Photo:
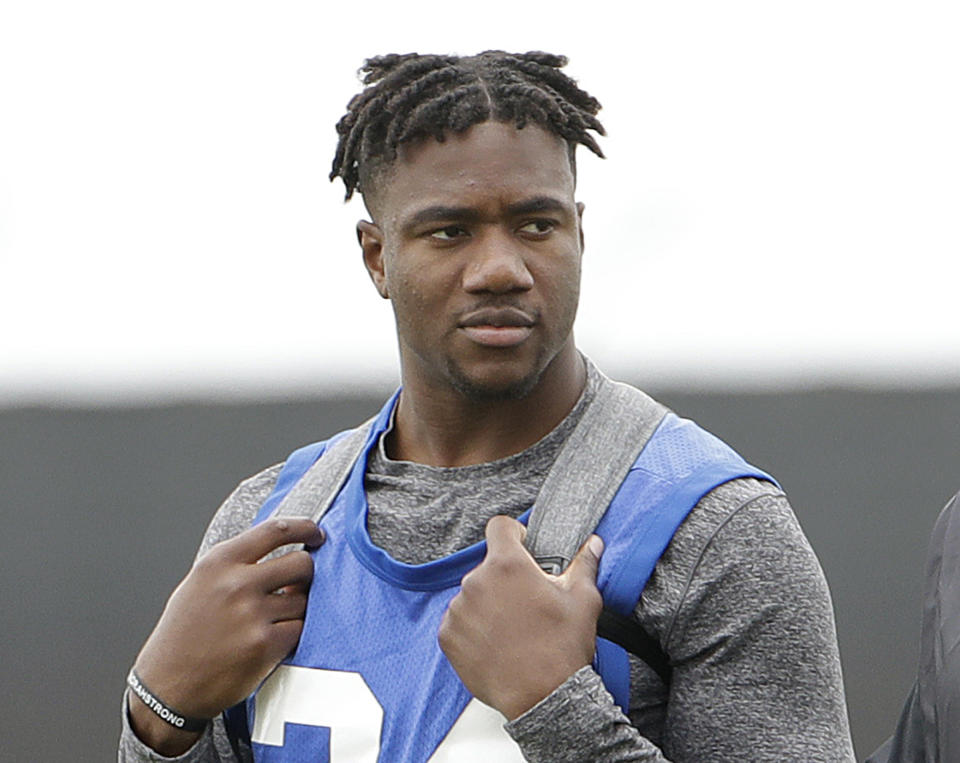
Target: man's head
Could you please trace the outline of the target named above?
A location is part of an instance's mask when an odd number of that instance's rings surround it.
[[[378,188],[384,173],[395,161],[400,144],[429,136],[442,142],[450,133],[461,133],[473,125],[488,121],[511,123],[520,129],[533,123],[563,139],[568,144],[570,164],[575,176],[575,147],[581,143],[599,156],[604,156],[589,130],[604,135],[604,130],[596,116],[601,104],[559,69],[568,63],[565,57],[542,52],[512,54],[501,51],[488,51],[468,57],[446,55],[394,54],[367,59],[361,73],[366,88],[349,102],[348,110],[337,125],[339,140],[330,178],[342,177],[348,199],[359,189],[369,210],[376,220]]]
[[[342,136],[333,171],[344,179],[348,195],[358,186],[374,220],[357,224],[365,265],[380,295],[391,300],[396,318],[404,385],[437,393],[452,390],[473,400],[525,398],[552,368],[560,376],[580,367],[571,333],[579,295],[583,207],[574,200],[575,178],[573,152],[578,142],[600,151],[586,129],[602,130],[594,115],[600,105],[555,68],[565,60],[542,53],[513,56],[496,52],[465,59],[435,56],[389,56],[367,62],[368,78],[380,80],[351,101],[351,111],[337,126]],[[521,78],[523,72],[537,73],[537,86]]]

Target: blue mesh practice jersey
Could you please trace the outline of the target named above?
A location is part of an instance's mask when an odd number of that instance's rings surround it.
[[[504,717],[470,696],[438,646],[436,635],[447,605],[458,592],[461,578],[484,558],[484,541],[432,562],[416,565],[398,562],[372,543],[366,531],[367,505],[363,482],[367,455],[388,425],[396,394],[383,408],[343,489],[321,522],[327,541],[313,553],[314,574],[299,648],[281,663],[246,703],[247,723],[256,760],[323,763],[482,761],[504,763],[523,760],[518,748],[502,728]],[[630,470],[596,530],[605,543],[597,580],[606,607],[630,615],[655,565],[679,525],[702,496],[718,484],[740,477],[772,478],[750,466],[721,441],[690,422],[668,413]],[[629,672],[626,652],[610,642],[599,638],[595,666],[620,707],[628,709]],[[301,473],[284,473],[255,521],[267,518],[310,464],[291,456]],[[313,445],[310,452],[321,458],[324,446]]]

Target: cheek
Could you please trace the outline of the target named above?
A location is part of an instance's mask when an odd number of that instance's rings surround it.
[[[405,309],[411,309],[423,305],[426,300],[426,295],[422,283],[417,279],[412,277],[408,274],[399,274],[393,280],[394,300]]]
[[[441,314],[443,302],[443,297],[447,290],[423,278],[424,268],[410,267],[406,266],[390,271],[388,282],[393,309],[398,325],[409,328],[417,333],[427,333],[434,324],[434,318]]]
[[[459,264],[453,257],[440,258],[411,252],[406,254],[401,260],[393,262],[393,266],[388,273],[388,282],[392,297],[401,301],[406,305],[436,308],[446,303],[458,290],[460,282]]]
[[[548,299],[558,307],[569,309],[572,301],[574,310],[579,294],[581,278],[580,258],[578,254],[563,255],[562,260],[558,260],[540,274],[541,283],[544,284]]]
[[[560,334],[565,335],[571,331],[577,313],[580,293],[580,272],[578,262],[559,275],[554,284],[552,297],[553,309],[556,319],[556,329]]]

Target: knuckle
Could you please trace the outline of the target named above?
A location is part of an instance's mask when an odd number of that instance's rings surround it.
[[[441,649],[445,654],[450,655],[456,647],[458,639],[457,616],[448,611],[445,615],[437,632],[437,641]]]
[[[511,576],[517,574],[520,570],[521,566],[516,556],[508,554],[498,554],[488,558],[485,562],[486,569],[493,575],[500,576]]]
[[[464,605],[464,597],[462,593],[460,593],[453,598],[448,605],[443,617],[441,625],[443,626],[450,627],[450,622],[462,609]]]
[[[490,528],[495,530],[501,527],[509,526],[514,520],[506,515],[498,514],[490,518],[487,525]]]
[[[307,597],[303,595],[300,595],[295,598],[295,602],[292,606],[292,611],[298,618],[302,618],[306,615],[307,603]]]
[[[267,531],[272,535],[278,537],[285,537],[290,531],[290,521],[284,518],[272,518],[267,523]]]
[[[222,575],[217,579],[213,595],[219,600],[226,602],[232,607],[239,607],[241,612],[246,612],[251,608],[252,604],[249,600],[248,592],[249,588],[242,575],[232,574],[234,575]]]
[[[226,546],[230,541],[225,541],[214,546],[196,560],[192,568],[201,573],[205,573],[212,569],[215,569],[222,564],[227,551]]]
[[[243,595],[239,588],[235,588],[220,599],[225,606],[229,608],[230,615],[233,620],[242,624],[257,623],[259,619],[259,608],[255,604],[250,597]]]
[[[314,565],[314,561],[309,552],[305,550],[301,549],[291,553],[293,563],[295,567],[294,572],[304,576],[312,574]]]
[[[283,601],[288,608],[292,608],[306,601],[306,596],[304,592],[295,586],[288,585],[274,591],[272,595],[277,596],[278,600]]]
[[[271,635],[269,625],[265,623],[260,623],[251,627],[244,651],[244,655],[247,661],[258,664],[268,660],[272,651],[271,646]]]
[[[589,593],[597,590],[595,583],[591,580],[580,577],[576,577],[574,578],[568,578],[567,581],[570,591],[578,595],[586,595]]]
[[[477,567],[462,578],[460,586],[461,592],[451,602],[450,606],[454,606],[454,603],[458,601],[463,594],[472,595],[482,587],[482,574],[481,567]]]
[[[448,617],[444,616],[439,627],[437,635],[438,642],[444,652],[449,645],[451,637],[449,621]]]
[[[303,622],[290,621],[295,623],[287,628],[283,636],[279,639],[280,655],[281,658],[295,648],[300,638],[303,628]]]

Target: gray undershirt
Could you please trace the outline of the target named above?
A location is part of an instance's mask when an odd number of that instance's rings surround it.
[[[547,698],[505,727],[530,761],[556,763],[564,761],[853,761],[831,603],[823,574],[782,492],[771,483],[743,478],[717,487],[700,501],[676,533],[645,588],[634,614],[646,631],[658,639],[673,666],[669,689],[644,663],[630,657],[630,713],[625,717],[590,666],[583,668]],[[388,459],[381,441],[367,463],[366,485],[369,507],[368,530],[373,542],[401,562],[422,563],[445,556],[482,539],[487,520],[498,513],[517,517],[532,504],[561,446],[593,398],[599,377],[589,363],[586,389],[570,414],[548,435],[523,452],[492,463],[445,468]],[[279,470],[279,464],[242,483],[215,516],[200,551],[246,528],[271,490]],[[119,761],[236,761],[218,719],[191,750],[178,758],[163,758],[148,750],[132,735],[125,714]]]
[[[552,431],[524,451],[496,461],[460,467],[438,467],[407,461],[392,460],[386,454],[385,443],[393,427],[392,421],[368,459],[365,483],[368,505],[367,529],[373,543],[389,552],[394,559],[411,564],[421,564],[447,556],[482,539],[488,519],[496,515],[507,515],[516,518],[531,507],[548,472],[567,438],[594,397],[600,378],[594,366],[588,363],[586,385],[573,409]]]

